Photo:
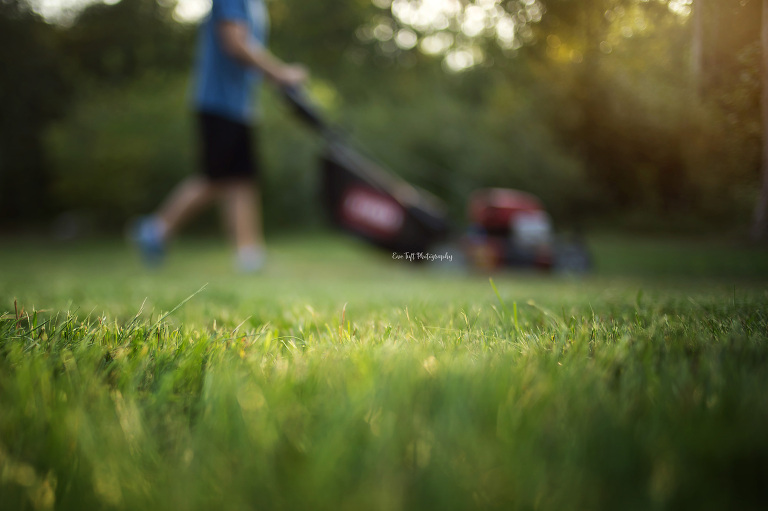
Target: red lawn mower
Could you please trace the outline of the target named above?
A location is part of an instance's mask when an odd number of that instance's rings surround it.
[[[298,117],[322,135],[327,144],[322,160],[322,193],[324,205],[334,225],[381,248],[395,252],[415,254],[412,260],[429,260],[428,252],[449,239],[452,231],[443,203],[431,194],[410,184],[390,171],[378,165],[351,146],[338,131],[325,122],[303,92],[296,89],[284,89],[284,95]],[[525,267],[582,272],[591,268],[590,256],[583,244],[576,240],[566,242],[555,239],[549,215],[540,200],[531,194],[509,189],[493,188],[478,190],[471,194],[468,205],[469,229],[458,242],[464,262],[476,269],[491,270],[506,267]]]

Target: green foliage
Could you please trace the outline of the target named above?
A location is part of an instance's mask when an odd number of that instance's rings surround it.
[[[552,123],[562,140],[586,166],[590,184],[599,194],[598,208],[607,211],[642,211],[668,220],[671,216],[689,216],[710,222],[733,220],[745,221],[756,195],[759,143],[754,134],[756,120],[735,104],[757,98],[757,89],[729,88],[739,99],[729,100],[730,108],[698,96],[695,78],[690,73],[690,53],[680,50],[691,45],[690,20],[673,16],[662,2],[625,2],[606,11],[604,2],[578,4],[566,2],[548,2],[548,13],[538,28],[543,45],[531,48],[532,53],[545,62],[536,67],[538,78],[551,84],[549,104],[554,105]],[[578,25],[567,24],[574,17],[580,21]],[[744,73],[750,66],[743,62]]]
[[[51,156],[44,139],[51,123],[70,113],[73,99],[85,97],[85,91],[92,91],[108,82],[121,84],[140,75],[188,68],[191,60],[191,31],[170,19],[170,6],[163,6],[152,0],[124,0],[112,6],[98,3],[88,7],[78,16],[71,28],[46,24],[24,0],[11,0],[0,3],[0,56],[4,66],[0,71],[0,95],[4,103],[0,131],[0,213],[6,223],[44,219],[62,207],[56,200],[58,192],[52,184]],[[121,203],[121,193],[137,188],[125,182],[137,179],[125,174],[112,183],[92,188],[94,193],[101,194],[99,201]],[[112,147],[96,148],[102,152],[142,151],[127,140]],[[70,158],[71,170],[76,173],[79,166],[87,165],[87,150],[84,161]],[[103,173],[98,181],[92,176],[80,186],[104,181]],[[133,119],[126,123],[140,123],[142,119]],[[109,110],[119,110],[119,106],[109,105]],[[96,160],[110,158],[96,154]],[[165,158],[174,158],[170,150]],[[89,145],[87,139],[79,143]],[[120,165],[107,165],[106,169]]]
[[[77,109],[65,120],[53,126],[48,135],[48,144],[53,164],[53,191],[56,202],[64,209],[83,212],[100,219],[108,225],[114,225],[139,212],[153,208],[179,179],[188,174],[195,166],[193,133],[185,92],[188,86],[186,77],[158,74],[133,83],[128,87],[97,90],[80,102]]]
[[[394,171],[446,200],[458,222],[465,219],[467,198],[473,190],[483,187],[507,187],[523,189],[539,195],[556,218],[567,221],[574,218],[578,209],[589,197],[583,170],[578,162],[557,147],[551,128],[544,123],[544,113],[527,89],[490,70],[477,70],[475,76],[444,76],[438,69],[429,74],[422,71],[391,71],[388,83],[355,102],[345,105],[345,124],[352,127],[355,141]],[[410,86],[419,81],[420,87]]]
[[[148,75],[125,86],[96,91],[80,102],[73,115],[53,126],[48,133],[47,146],[52,156],[54,200],[62,209],[86,215],[103,227],[119,227],[130,217],[152,211],[181,179],[198,172],[199,161],[196,120],[190,106],[188,77],[186,73],[159,73]],[[263,103],[265,119],[257,135],[262,154],[265,215],[269,225],[312,224],[317,215],[316,166],[317,143],[291,119],[287,117],[285,107],[275,104],[283,100],[274,93],[266,93]]]
[[[301,0],[282,0],[268,3],[271,18],[270,47],[278,55],[289,62],[301,62],[309,66],[314,74],[328,80],[344,80],[344,73],[351,71],[349,64],[361,55],[362,46],[355,34],[356,30],[368,20],[377,11],[369,0],[336,0],[332,2],[308,2]]]
[[[533,108],[522,100],[524,92],[505,87],[503,83],[486,82],[488,99],[473,101],[463,93],[461,80],[434,79],[432,94],[423,98],[407,84],[420,78],[405,71],[393,75],[391,91],[370,92],[362,99],[346,99],[338,89],[327,83],[317,80],[312,90],[322,112],[340,126],[348,141],[397,174],[447,200],[456,219],[463,222],[468,192],[481,186],[503,186],[521,188],[539,194],[558,219],[570,219],[580,204],[588,199],[588,190],[577,162],[551,149],[554,139]],[[82,101],[72,116],[54,126],[47,139],[53,164],[55,201],[63,208],[89,214],[107,225],[117,224],[136,214],[153,209],[179,179],[196,171],[197,162],[194,123],[185,93],[189,89],[185,76],[164,74],[147,77],[128,86],[95,93]],[[262,150],[265,217],[270,226],[303,226],[316,224],[319,217],[319,156],[322,150],[321,138],[297,122],[278,93],[269,88],[262,99],[263,113],[258,139]],[[500,104],[509,114],[503,118],[494,113]]]
[[[155,0],[123,0],[111,5],[96,2],[80,12],[69,29],[63,32],[61,40],[65,53],[81,80],[94,79],[101,83],[122,83],[148,72],[183,70],[188,69],[192,61],[194,42],[194,28],[176,23],[171,16],[175,2],[159,2]]]
[[[697,2],[703,13],[702,46],[704,68],[700,77],[692,75],[693,22],[690,5],[663,1],[547,0],[502,3],[499,7],[482,1],[442,7],[449,23],[423,24],[434,13],[422,12],[421,2],[402,0],[394,3],[383,2],[382,17],[373,19],[365,33],[383,53],[390,55],[392,62],[405,62],[404,55],[415,51],[396,46],[385,34],[403,29],[416,31],[421,45],[439,33],[450,43],[437,53],[449,70],[469,56],[476,67],[464,74],[486,75],[477,66],[494,67],[519,84],[518,92],[535,105],[541,123],[554,136],[551,143],[534,146],[540,159],[551,153],[567,156],[572,162],[585,169],[589,191],[580,209],[591,216],[639,214],[664,221],[674,217],[686,217],[708,223],[746,222],[757,193],[760,142],[759,105],[760,76],[759,51],[760,2]],[[515,19],[514,39],[508,39],[497,29],[510,17]],[[494,103],[485,107],[500,118],[509,113],[504,104]],[[479,31],[471,19],[480,14],[486,27]],[[484,94],[482,85],[474,94]],[[381,19],[391,12],[391,20]]]
[[[685,3],[631,0],[548,0],[500,2],[458,2],[428,23],[414,13],[423,3],[356,0],[311,3],[288,0],[269,3],[272,17],[272,49],[286,60],[308,64],[322,105],[360,147],[400,175],[446,199],[455,219],[462,220],[465,197],[477,186],[519,187],[540,196],[559,222],[574,223],[631,217],[656,226],[676,217],[706,226],[745,223],[757,194],[761,130],[757,109],[760,86],[757,2],[729,1],[705,8],[703,57],[706,71],[699,79],[690,72],[694,29]],[[192,60],[194,27],[173,22],[171,4],[146,0],[124,0],[114,5],[99,4],[88,7],[67,27],[47,27],[18,2],[5,2],[3,24],[40,58],[25,59],[5,45],[11,69],[19,69],[21,81],[5,80],[11,110],[0,130],[4,171],[7,217],[14,221],[24,210],[87,209],[112,224],[153,207],[179,177],[194,167],[194,147],[180,99],[187,87],[178,76],[188,72]],[[270,92],[261,136],[264,140],[268,222],[304,225],[317,219],[315,159],[320,149],[317,139],[293,125]],[[66,63],[67,78],[80,92],[71,110],[59,79],[60,63]],[[67,110],[72,113],[50,130],[49,120]],[[437,49],[425,43],[442,34],[447,44]],[[484,27],[469,19],[481,13]]]
[[[269,273],[247,278],[221,270],[225,252],[189,244],[168,269],[149,274],[130,263],[124,247],[103,244],[62,248],[15,243],[0,253],[0,263],[17,271],[0,276],[0,285],[19,299],[4,301],[0,330],[0,497],[13,509],[398,509],[546,509],[763,508],[768,446],[765,436],[768,341],[764,278],[745,281],[680,278],[667,283],[652,271],[642,281],[630,280],[634,265],[617,253],[622,241],[604,240],[602,255],[611,257],[620,278],[589,277],[577,281],[522,275],[471,276],[419,270],[373,259],[365,250],[330,239],[286,240],[276,243]],[[685,272],[691,259],[732,262],[734,252],[718,254],[661,243],[644,245],[633,239],[634,246]],[[188,300],[203,279],[212,283]]]
[[[39,219],[53,210],[48,202],[47,173],[46,160],[41,139],[43,130],[48,122],[66,113],[66,104],[71,95],[71,84],[62,61],[63,54],[57,46],[57,31],[35,15],[23,1],[3,0],[0,4],[0,95],[3,103],[0,119],[0,214],[0,225],[21,217]]]

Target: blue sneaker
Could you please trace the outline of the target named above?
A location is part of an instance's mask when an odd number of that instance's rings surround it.
[[[131,239],[136,244],[140,251],[145,264],[149,266],[159,266],[163,261],[165,253],[165,244],[161,232],[159,221],[156,217],[148,216],[140,219],[135,223],[131,231]]]

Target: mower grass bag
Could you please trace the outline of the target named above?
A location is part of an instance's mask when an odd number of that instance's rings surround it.
[[[323,196],[326,210],[330,213],[331,221],[339,227],[385,249],[400,252],[426,252],[434,244],[447,236],[449,228],[443,208],[438,199],[386,171],[344,144],[331,141],[323,158]]]
[[[323,202],[333,224],[340,228],[381,248],[399,252],[426,252],[434,244],[442,240],[448,235],[450,228],[443,204],[428,192],[416,188],[391,172],[378,165],[349,145],[337,131],[330,128],[303,94],[295,89],[286,89],[285,95],[298,117],[322,135],[326,142],[326,150],[322,160],[322,192]]]

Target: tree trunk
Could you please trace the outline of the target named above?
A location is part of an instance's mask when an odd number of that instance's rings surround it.
[[[755,209],[752,230],[752,238],[756,241],[761,241],[768,238],[768,0],[763,0],[762,23],[762,67],[761,71],[762,77],[762,87],[761,106],[763,133],[762,140],[762,186],[760,195]]]
[[[704,49],[703,45],[704,41],[704,29],[703,0],[696,0],[693,4],[693,20],[691,50],[691,72],[694,89],[699,98],[703,97],[704,89]]]

